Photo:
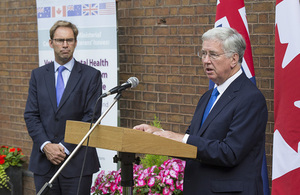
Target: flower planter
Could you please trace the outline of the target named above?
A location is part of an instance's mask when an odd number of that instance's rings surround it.
[[[11,166],[6,169],[6,174],[9,176],[10,180],[9,184],[7,185],[9,186],[11,190],[9,190],[5,188],[1,188],[0,190],[0,194],[3,195],[22,195],[22,187],[23,189],[22,182],[22,168],[20,167],[13,167]]]

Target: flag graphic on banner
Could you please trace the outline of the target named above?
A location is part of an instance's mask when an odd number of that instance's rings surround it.
[[[300,36],[300,7],[299,0],[276,0],[275,33],[275,51],[274,106],[274,121],[275,119],[273,142],[273,155],[272,178],[272,195],[299,195],[300,170],[300,118],[300,91],[297,86],[300,84]]]
[[[81,16],[82,14],[82,6],[80,5],[68,5],[67,8],[67,16]]]
[[[52,17],[66,17],[66,6],[53,6],[52,9]]]
[[[233,28],[239,32],[244,38],[246,42],[246,48],[242,64],[242,68],[247,77],[256,85],[254,67],[252,55],[251,45],[249,35],[248,25],[246,16],[246,12],[244,2],[244,0],[217,0],[217,5],[215,27],[229,27]],[[269,188],[268,177],[266,159],[265,155],[264,155],[262,167],[262,177],[263,181],[264,195],[270,195]],[[209,88],[213,88],[214,84],[211,80],[210,83]]]
[[[37,17],[40,18],[50,18],[51,16],[51,7],[40,7],[38,8],[37,9]]]
[[[99,15],[110,15],[115,14],[116,11],[115,4],[114,2],[109,2],[107,3],[100,3],[99,6]]]
[[[83,14],[81,15],[86,16],[98,15],[99,7],[98,9],[98,4],[84,4],[83,7]]]

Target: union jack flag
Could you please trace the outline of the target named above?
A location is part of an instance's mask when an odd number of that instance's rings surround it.
[[[299,0],[276,0],[275,29],[275,67],[274,90],[274,118],[273,153],[272,180],[272,195],[299,195],[300,168],[300,91],[297,86],[300,82],[299,72],[300,74],[300,36],[299,38],[300,30],[300,5]]]
[[[251,45],[249,37],[249,33],[247,21],[246,17],[246,13],[244,4],[244,0],[218,0],[217,5],[216,18],[215,27],[229,27],[233,28],[239,32],[244,38],[246,42],[246,48],[243,61],[242,64],[242,68],[245,73],[250,80],[254,83],[256,83],[255,79],[255,75],[252,54]]]
[[[252,53],[250,40],[249,35],[248,25],[246,16],[246,12],[244,2],[244,0],[217,0],[217,5],[215,27],[229,27],[233,28],[239,32],[244,38],[246,42],[246,48],[242,64],[242,68],[247,77],[255,84],[256,84],[254,68]],[[263,181],[263,187],[264,195],[270,195],[269,189],[268,176],[266,160],[266,156],[264,155],[263,160],[262,169],[261,173]],[[211,80],[210,83],[209,88],[213,88],[214,84]]]
[[[83,8],[83,16],[87,16],[98,15],[99,9],[98,4],[84,4],[82,10]]]

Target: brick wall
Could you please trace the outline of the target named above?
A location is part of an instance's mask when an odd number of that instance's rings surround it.
[[[133,75],[139,79],[140,83],[137,88],[125,91],[120,102],[121,120],[121,126],[130,127],[142,123],[149,123],[153,120],[155,115],[159,117],[163,128],[183,133],[188,126],[199,98],[208,88],[208,81],[202,69],[200,59],[195,55],[201,46],[200,38],[203,32],[213,27],[217,0],[118,0],[118,21],[119,61],[120,71],[119,76],[120,82],[124,82]],[[31,70],[38,67],[38,48],[37,37],[36,0],[1,0],[0,6],[0,145],[10,145],[21,147],[26,155],[29,157],[32,143],[27,131],[23,118],[23,114],[27,96],[28,84]],[[272,140],[272,134],[274,126],[273,110],[274,68],[274,42],[275,0],[245,0],[246,9],[254,61],[257,85],[267,99],[269,118],[266,133],[266,150],[269,176],[271,180]],[[30,195],[34,193],[34,186],[30,173],[25,172],[24,183],[24,194]]]
[[[32,143],[30,138],[27,132],[23,117],[24,110],[27,97],[28,85],[31,70],[38,67],[38,54],[36,8],[35,0],[24,0],[20,1],[16,0],[1,0],[0,3],[0,136],[0,145],[8,145],[22,148],[25,155],[29,156],[30,154]],[[31,195],[35,194],[33,189],[34,185],[29,173],[25,172],[23,182],[24,194]],[[25,163],[25,168],[28,166]]]

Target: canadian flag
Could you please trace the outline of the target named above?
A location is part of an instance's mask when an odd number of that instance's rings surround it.
[[[52,17],[66,17],[66,6],[53,6],[52,9]]]
[[[275,63],[274,108],[274,121],[275,119],[273,142],[273,155],[272,178],[272,195],[296,195],[300,194],[299,186],[300,182],[300,113],[300,88],[299,90],[300,79],[300,8],[299,0],[276,0],[275,33]]]

